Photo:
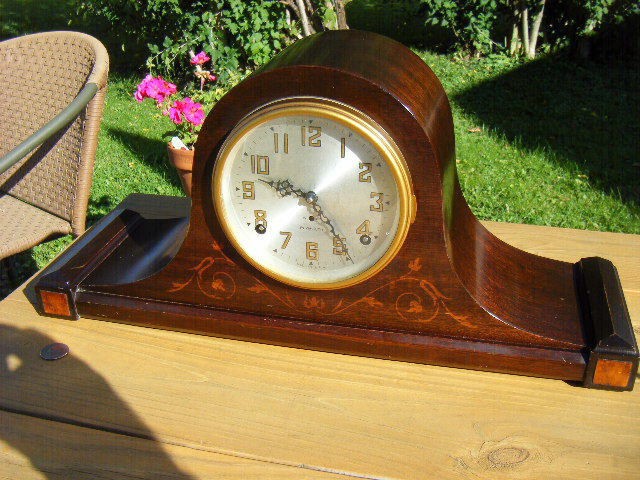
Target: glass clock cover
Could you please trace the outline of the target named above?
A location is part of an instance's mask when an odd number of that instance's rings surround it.
[[[362,114],[343,105],[317,99],[289,101],[263,108],[248,116],[230,135],[222,149],[214,170],[214,201],[221,224],[232,243],[247,260],[265,273],[283,282],[301,287],[324,289],[351,285],[370,277],[386,265],[398,250],[407,232],[412,201],[409,176],[400,152],[379,126]]]

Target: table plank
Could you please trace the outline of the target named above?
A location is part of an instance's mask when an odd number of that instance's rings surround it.
[[[576,262],[583,257],[598,256],[611,260],[618,270],[620,275],[624,280],[625,290],[640,291],[640,235],[580,230],[496,222],[482,222],[489,230],[504,241],[516,247],[538,255],[565,261]]]
[[[20,291],[0,303],[1,352],[9,367],[0,372],[0,406],[44,417],[58,418],[132,434],[155,437],[159,442],[275,463],[338,471],[362,478],[637,478],[640,465],[640,391],[617,393],[577,388],[564,382],[344,356],[162,331],[83,319],[76,322],[38,317]],[[608,240],[589,246],[594,237],[566,232],[568,250],[557,250],[559,256],[600,254],[613,260],[625,259],[635,265],[638,255],[633,242]],[[501,234],[508,242],[524,242],[531,251],[547,248],[546,227],[513,228],[513,238]],[[638,268],[619,269],[636,329],[640,318],[640,295],[628,287],[637,276]],[[42,362],[36,357],[40,348],[53,340],[69,344],[72,354],[59,362]]]
[[[198,478],[255,479],[298,479],[302,478],[336,480],[346,478],[339,475],[256,461],[189,448],[158,443],[151,440],[136,438],[0,411],[0,479],[14,480],[59,479],[110,479],[119,480],[126,478],[157,480],[161,479],[188,480]]]
[[[141,435],[152,434],[164,442],[286,464],[304,464],[375,478],[456,478],[463,474],[483,478],[508,478],[516,472],[521,478],[562,477],[602,478],[606,473],[620,479],[637,477],[640,424],[638,417],[638,392],[616,393],[580,389],[561,382],[382,361],[253,344],[84,320],[76,322],[28,317],[27,309],[4,315],[3,349],[9,344],[20,367],[1,376],[0,405],[25,410],[44,417],[60,417]],[[53,339],[71,345],[72,357],[48,364],[36,358],[39,348]]]

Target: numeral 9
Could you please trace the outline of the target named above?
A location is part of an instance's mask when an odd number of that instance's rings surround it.
[[[242,183],[243,195],[243,199],[249,199],[254,200],[255,198],[255,187],[254,182],[250,181],[243,181]]]

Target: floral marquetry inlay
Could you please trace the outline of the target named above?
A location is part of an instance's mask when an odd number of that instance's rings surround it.
[[[474,324],[466,316],[455,314],[447,305],[449,298],[442,294],[434,284],[420,275],[423,266],[421,257],[408,261],[406,273],[377,287],[355,301],[341,298],[331,303],[315,293],[306,294],[301,300],[294,300],[289,294],[276,291],[251,274],[253,285],[246,287],[239,287],[254,294],[266,294],[287,308],[302,314],[312,311],[320,316],[336,316],[356,307],[366,306],[376,310],[391,305],[399,317],[407,321],[430,322],[440,315],[444,315],[465,327],[474,328]],[[214,300],[232,300],[240,290],[234,276],[243,270],[237,268],[235,262],[225,255],[218,243],[214,242],[212,246],[212,255],[205,258],[189,270],[189,274],[185,282],[174,282],[169,292],[177,292],[194,283],[202,294]]]

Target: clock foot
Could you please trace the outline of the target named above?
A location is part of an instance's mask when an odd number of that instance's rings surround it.
[[[596,257],[582,259],[575,266],[578,292],[583,314],[591,331],[592,343],[583,383],[585,387],[612,390],[632,390],[638,368],[638,349],[633,332],[632,326],[616,268],[610,261]]]

